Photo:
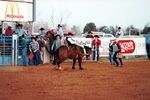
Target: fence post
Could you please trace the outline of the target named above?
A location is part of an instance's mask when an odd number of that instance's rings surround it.
[[[18,41],[17,43],[18,36],[15,34],[13,35],[12,36],[12,65],[17,65],[17,59],[18,55],[17,57],[18,53],[18,48],[17,50],[18,43],[17,45]]]

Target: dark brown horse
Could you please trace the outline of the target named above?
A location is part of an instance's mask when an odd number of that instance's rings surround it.
[[[75,45],[68,46],[64,45],[60,47],[57,52],[57,55],[55,55],[54,64],[54,65],[57,64],[59,68],[60,66],[60,64],[67,59],[73,59],[73,64],[72,69],[75,69],[76,60],[78,60],[79,65],[79,69],[82,70],[83,69],[81,63],[82,65],[82,59],[84,55],[84,51],[82,47]],[[54,40],[54,35],[50,32],[52,31],[48,31],[46,35],[45,34],[45,38],[48,38],[50,42],[50,49],[51,47],[51,46]],[[85,51],[90,53],[90,51],[91,49],[86,48],[86,50]],[[49,52],[52,53],[52,51]]]
[[[75,69],[75,65],[77,59],[78,61],[80,70],[81,69],[82,70],[83,69],[81,65],[82,63],[82,58],[84,55],[84,53],[81,47],[75,45],[71,46],[66,46],[65,45],[61,46],[58,50],[58,53],[57,54],[55,63],[59,66],[57,67],[60,67],[60,64],[67,59],[73,59],[73,64],[72,69]]]

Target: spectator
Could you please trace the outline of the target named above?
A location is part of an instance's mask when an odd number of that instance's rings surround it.
[[[93,38],[93,34],[92,36],[93,33],[90,31],[89,31],[86,37],[87,38]]]
[[[41,63],[44,63],[44,54],[46,43],[44,39],[41,37],[43,36],[39,37],[41,36],[36,36],[37,42],[39,43],[39,47],[41,58]]]
[[[118,29],[115,36],[118,38],[118,37],[122,37],[124,34],[121,28],[122,27],[118,27]]]
[[[5,35],[10,36],[12,36],[13,32],[12,27],[10,26],[8,26],[5,32]]]
[[[16,32],[14,33],[18,35],[18,37],[21,37],[23,35],[27,36],[27,35],[26,31],[22,28],[24,26],[22,24],[18,24],[17,26],[16,24],[16,28],[14,32]]]
[[[45,29],[44,28],[40,28],[40,30],[39,35],[42,36],[46,34]]]
[[[99,37],[98,35],[95,35],[93,40],[92,41],[93,55],[93,60],[95,60],[95,57],[98,62],[99,60],[99,48],[101,44],[101,40],[100,42]]]
[[[117,58],[117,54],[121,52],[121,48],[118,42],[116,41],[118,40],[115,40],[113,46],[113,51],[114,53],[113,60],[116,64],[117,68],[118,66],[123,67],[123,65],[122,58]],[[117,60],[118,59],[119,59],[120,65],[119,64]]]
[[[26,66],[28,65],[27,49],[27,43],[26,39],[24,35],[22,35],[21,39],[22,37],[21,42],[22,53],[23,65]]]
[[[109,47],[109,58],[110,64],[111,64],[115,63],[113,61],[113,54],[114,56],[113,48],[113,44],[114,40],[110,40]]]
[[[36,37],[32,37],[32,41],[29,45],[29,49],[31,53],[32,51],[34,56],[33,59],[33,64],[36,65],[40,64],[41,63],[41,59],[39,47],[39,43],[36,41]]]

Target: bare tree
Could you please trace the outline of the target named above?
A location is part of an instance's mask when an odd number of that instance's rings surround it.
[[[53,28],[56,24],[66,24],[67,26],[67,22],[71,14],[71,12],[67,11],[61,12],[60,16],[56,16],[55,13],[55,12],[53,8],[52,11],[50,19],[51,22],[50,22],[52,25]]]

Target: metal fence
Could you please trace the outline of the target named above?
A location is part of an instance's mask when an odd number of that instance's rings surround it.
[[[12,38],[13,37],[9,36],[0,35],[0,65],[11,65],[12,63],[12,57],[13,59],[12,52]]]
[[[21,51],[22,50],[21,43],[21,38],[20,38],[16,35],[11,36],[1,35],[0,36],[0,65],[21,65],[22,63],[22,59],[21,54],[22,56]],[[28,45],[29,43],[30,42],[32,37],[30,36],[31,37],[27,37]]]

